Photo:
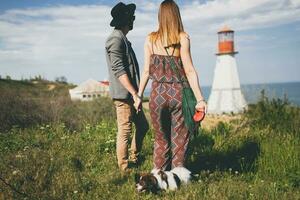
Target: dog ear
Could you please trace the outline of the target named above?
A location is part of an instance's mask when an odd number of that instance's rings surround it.
[[[149,179],[151,183],[150,186],[150,191],[155,194],[157,194],[159,190],[158,182],[156,178],[152,175],[151,177],[150,175],[150,179]]]
[[[140,177],[141,177],[140,173],[136,173],[135,176],[135,183],[138,183],[140,181]]]

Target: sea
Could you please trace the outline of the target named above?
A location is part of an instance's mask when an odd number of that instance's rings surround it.
[[[300,107],[300,82],[287,82],[285,83],[273,83],[253,84],[249,84],[241,85],[241,89],[244,96],[248,104],[252,104],[257,102],[261,96],[261,93],[264,89],[265,96],[269,98],[269,99],[276,98],[284,99],[286,96],[288,100],[292,105]],[[201,87],[204,97],[208,100],[211,90],[211,86],[203,86]],[[150,95],[150,89],[146,88],[144,95],[145,97],[149,97]]]

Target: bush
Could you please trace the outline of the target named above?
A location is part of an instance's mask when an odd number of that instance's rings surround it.
[[[66,85],[55,85],[57,89],[50,91],[47,90],[47,85],[35,85],[27,82],[23,84],[10,82],[7,86],[3,86],[5,83],[1,85],[0,90],[1,94],[0,99],[0,131],[7,131],[16,125],[16,127],[25,128],[35,126],[41,124],[47,124],[64,123],[66,127],[71,130],[81,130],[85,124],[89,124],[93,125],[105,120],[110,121],[116,117],[115,112],[113,108],[114,107],[112,102],[109,98],[103,97],[91,102],[71,102]]]
[[[50,120],[46,107],[42,106],[42,102],[38,99],[30,99],[23,95],[14,92],[8,91],[3,94],[2,98],[0,98],[0,119],[1,123],[0,130],[2,131],[10,129],[13,126],[17,126],[23,128],[31,126],[35,124],[45,123]]]
[[[260,99],[256,105],[250,105],[248,110],[244,116],[244,120],[246,121],[246,125],[248,125],[253,128],[261,129],[268,128],[282,132],[289,132],[299,133],[300,121],[300,109],[296,107],[292,107],[287,99],[288,98],[280,99],[268,99],[265,95],[264,90],[262,90]]]
[[[116,117],[113,104],[111,100],[111,99],[103,97],[103,98],[98,99],[90,102],[71,102],[67,105],[64,108],[61,113],[61,117],[60,121],[64,123],[69,130],[82,130],[86,123],[87,124],[94,125],[100,122],[101,121],[111,121],[115,119]]]

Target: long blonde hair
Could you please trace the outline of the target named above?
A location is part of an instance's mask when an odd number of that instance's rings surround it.
[[[158,39],[159,41],[160,39],[161,43],[164,47],[168,47],[170,46],[179,44],[180,40],[180,33],[184,31],[180,13],[179,8],[176,3],[172,0],[164,0],[160,5],[158,16],[158,18],[159,26],[158,31],[150,33],[150,41],[156,43]]]

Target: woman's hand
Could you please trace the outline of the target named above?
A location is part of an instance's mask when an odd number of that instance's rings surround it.
[[[142,107],[142,98],[136,94],[134,95],[133,96],[134,102],[134,106],[138,114],[139,111],[141,111]]]
[[[207,110],[207,103],[203,100],[199,100],[201,101],[198,101],[195,107],[196,110],[199,111],[204,111],[206,114]]]

